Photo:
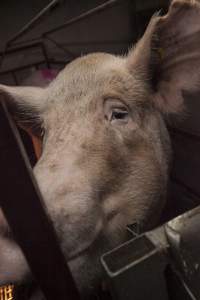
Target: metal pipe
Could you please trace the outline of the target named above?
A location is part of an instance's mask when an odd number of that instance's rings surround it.
[[[42,47],[42,42],[41,40],[39,41],[33,42],[28,44],[14,47],[10,48],[12,47],[8,48],[5,48],[3,52],[2,50],[0,53],[0,57],[1,56],[6,52],[6,54],[14,53],[20,51],[25,50],[31,48],[38,47]]]
[[[57,48],[62,50],[65,54],[67,54],[73,58],[73,59],[77,57],[79,55],[76,55],[69,50],[65,48],[64,47],[63,45],[56,41],[52,38],[48,37],[45,37],[45,38],[54,44]]]
[[[45,7],[29,22],[19,31],[12,37],[8,40],[6,44],[9,46],[15,41],[23,35],[39,21],[46,13],[56,5],[59,3],[59,0],[53,0]]]
[[[107,1],[107,2],[100,5],[83,13],[78,16],[73,18],[61,25],[55,28],[44,33],[43,36],[44,37],[50,34],[60,30],[66,27],[70,26],[75,23],[99,12],[104,10],[109,7],[113,6],[114,4],[118,4],[118,3],[123,0],[109,0],[111,1]]]

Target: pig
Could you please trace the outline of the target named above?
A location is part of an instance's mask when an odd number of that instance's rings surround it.
[[[50,85],[44,88],[38,87],[22,87],[0,86],[1,99],[6,102],[16,121],[21,125],[40,137],[42,144],[42,153],[33,171],[40,190],[43,196],[47,212],[53,223],[62,249],[81,294],[90,293],[101,283],[103,277],[100,261],[101,254],[124,242],[127,238],[125,229],[127,224],[139,222],[146,231],[154,227],[157,223],[165,203],[171,154],[170,141],[165,121],[169,115],[181,113],[184,109],[184,93],[196,91],[200,85],[200,2],[193,0],[173,0],[166,15],[154,14],[142,38],[123,56],[101,53],[90,54],[76,59],[67,65]],[[21,282],[30,276],[30,270],[23,254],[16,242],[9,237],[9,227],[1,210],[0,213],[0,284],[11,282]]]

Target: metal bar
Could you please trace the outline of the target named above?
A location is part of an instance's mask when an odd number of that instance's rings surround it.
[[[169,242],[171,246],[171,253],[173,258],[185,284],[187,288],[194,297],[193,299],[200,299],[200,288],[199,284],[200,280],[200,234],[199,236],[200,228],[200,206],[168,222],[165,227],[166,232]]]
[[[39,41],[33,42],[30,43],[25,45],[19,46],[11,47],[7,49],[6,48],[6,54],[14,53],[17,52],[25,50],[31,48],[38,47],[42,47],[42,42],[40,39]],[[5,51],[1,51],[3,52],[0,52],[0,56],[2,56],[5,52]]]
[[[50,68],[49,58],[47,52],[46,48],[44,43],[41,44],[42,52],[46,62],[47,68]]]
[[[101,260],[105,271],[113,299],[118,300],[144,300],[148,299],[161,300],[168,300],[168,293],[164,275],[164,271],[168,262],[168,260],[164,252],[168,244],[164,242],[162,246],[158,245],[154,242],[154,238],[153,234],[149,235],[143,234],[127,242],[102,256]]]
[[[29,29],[33,28],[33,27],[45,14],[56,5],[59,3],[59,0],[53,0],[44,8],[29,22],[18,32],[10,39],[8,40],[6,44],[10,46],[11,44],[26,33]]]
[[[15,239],[21,248],[30,267],[32,273],[47,300],[56,300],[70,299],[76,300],[80,299],[78,292],[71,274],[59,245],[54,228],[49,218],[46,213],[44,204],[41,195],[34,178],[32,171],[16,128],[10,117],[5,105],[1,102],[0,109],[0,147],[1,153],[0,158],[1,172],[3,175],[1,178],[1,190],[0,205],[9,224]]]
[[[27,68],[30,68],[34,66],[36,67],[40,65],[44,64],[47,62],[44,60],[30,64],[28,64],[24,66],[13,69],[8,70],[0,72],[0,76],[6,75],[10,73],[19,71],[23,70]],[[58,64],[65,65],[71,61],[71,60],[62,61],[58,61],[50,59],[49,62],[49,64]]]
[[[0,76],[3,75],[5,75],[9,73],[15,72],[26,69],[27,68],[31,68],[31,67],[45,63],[45,60],[41,60],[41,61],[36,62],[29,64],[28,64],[24,66],[19,67],[12,69],[11,69],[4,71],[0,72]]]
[[[7,49],[7,45],[5,45],[4,49],[1,53],[0,65],[0,69],[2,67],[4,59],[5,59]]]
[[[96,40],[93,40],[89,41],[83,41],[79,42],[79,41],[66,42],[61,45],[64,46],[75,46],[92,45],[103,45],[114,44],[116,45],[121,44],[130,45],[128,44],[133,44],[133,40],[119,40],[121,41],[113,40],[100,41]],[[18,43],[14,45],[24,45],[24,44],[33,42],[33,40],[28,40],[23,43]],[[48,38],[49,40],[49,35]],[[45,38],[47,38],[46,36]],[[38,39],[37,40],[38,42]]]
[[[108,279],[109,287],[114,300],[143,300],[150,299],[159,300],[163,299],[178,300],[195,300],[200,299],[200,240],[200,206],[170,221],[162,226],[138,236],[102,256],[101,260]]]
[[[2,65],[6,55],[8,54],[12,54],[18,52],[30,49],[31,48],[35,48],[40,47],[44,56],[45,60],[46,58],[45,54],[46,55],[47,55],[44,51],[43,47],[43,43],[40,41],[39,41],[26,45],[20,46],[12,48],[8,48],[6,47],[3,52],[0,52],[1,59],[0,60],[0,69]],[[0,74],[5,74],[9,72],[14,72],[19,69],[18,68],[12,69],[5,71],[0,72]]]
[[[198,300],[197,298],[193,296],[190,290],[186,284],[185,283],[180,273],[175,270],[175,268],[168,266],[167,270],[166,271],[166,278],[168,287],[168,291],[170,300]]]
[[[20,41],[15,42],[11,47],[14,46],[15,47],[22,46],[27,44],[36,42],[41,41],[41,38],[39,37],[34,37],[36,38],[32,38]]]
[[[76,23],[90,16],[94,15],[99,12],[104,10],[107,8],[119,3],[119,2],[123,0],[110,0],[100,5],[81,14],[80,15],[69,20],[63,24],[56,27],[55,28],[48,31],[43,34],[43,38],[44,37],[55,32],[60,30],[66,27],[68,27],[75,23]]]
[[[45,38],[53,43],[56,47],[60,49],[65,53],[71,56],[73,59],[77,57],[78,56],[73,54],[75,53],[73,53],[69,50],[65,48],[64,47],[63,45],[56,41],[52,38],[49,38],[47,35]]]
[[[11,73],[15,83],[17,86],[19,84],[18,81],[17,77],[14,71],[11,72]]]

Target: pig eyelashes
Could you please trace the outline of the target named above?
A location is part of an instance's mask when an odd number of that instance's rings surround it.
[[[113,122],[118,120],[126,122],[127,121],[128,121],[129,114],[127,110],[124,108],[113,108],[110,115],[110,121]]]
[[[129,109],[121,100],[117,99],[106,99],[104,102],[104,113],[105,119],[111,123],[127,123],[129,119],[130,114],[129,113]]]

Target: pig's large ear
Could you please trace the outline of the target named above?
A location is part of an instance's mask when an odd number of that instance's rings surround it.
[[[7,105],[9,110],[19,125],[26,130],[33,133],[33,134],[37,135],[37,131],[41,130],[40,129],[41,117],[43,111],[45,107],[45,99],[44,92],[45,94],[45,89],[37,87],[19,87],[0,85],[0,101],[4,101]]]
[[[171,4],[168,12],[165,16],[161,17],[157,15],[152,18],[143,37],[138,43],[135,48],[131,50],[128,56],[128,67],[137,73],[142,75],[144,79],[150,81],[153,93],[153,100],[155,104],[162,112],[169,113],[174,113],[180,111],[183,107],[183,91],[190,92],[200,89],[200,2],[196,0],[174,0]]]

